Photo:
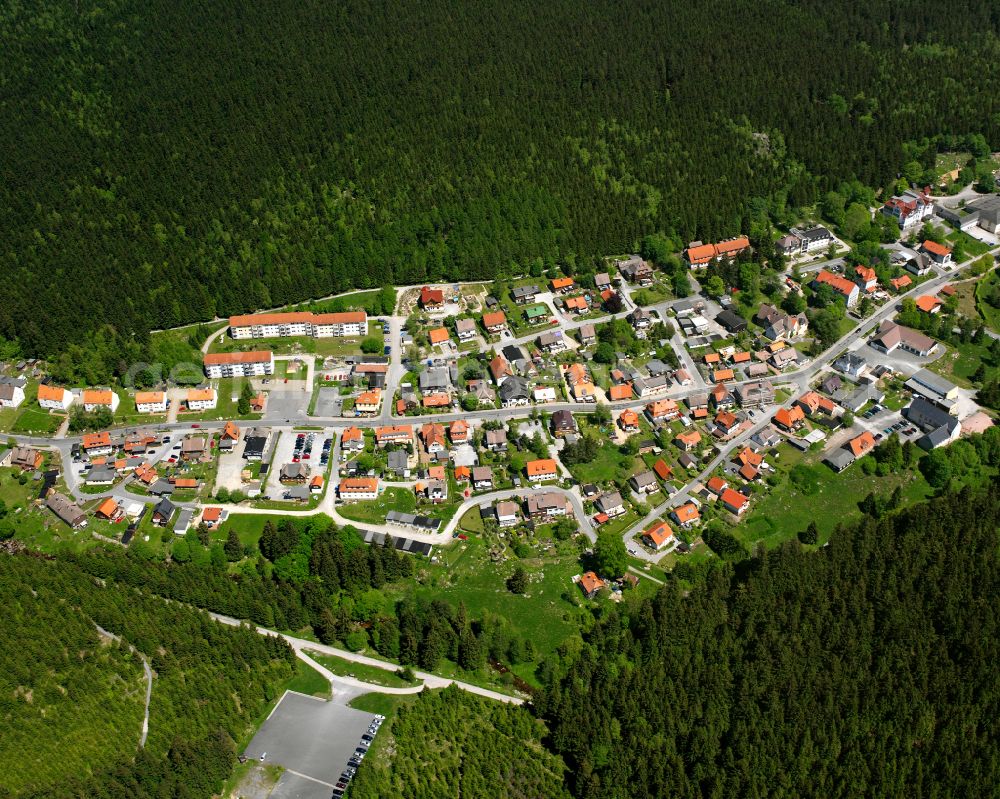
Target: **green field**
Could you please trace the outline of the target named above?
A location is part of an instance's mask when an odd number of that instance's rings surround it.
[[[1000,371],[989,354],[990,338],[984,338],[983,344],[960,343],[956,346],[941,344],[944,353],[926,365],[928,369],[952,381],[957,385],[968,388],[972,386],[971,377],[982,364],[985,368],[987,381],[995,378]]]
[[[846,524],[862,516],[856,505],[871,491],[886,497],[898,486],[902,486],[904,504],[911,504],[932,495],[932,489],[915,469],[881,477],[866,475],[858,464],[854,464],[839,474],[820,462],[822,454],[802,453],[782,444],[780,460],[767,459],[786,475],[796,465],[801,463],[809,469],[810,480],[807,493],[786,479],[778,488],[766,488],[767,494],[755,500],[743,521],[733,528],[733,532],[749,547],[761,542],[769,548],[793,538],[814,520],[820,532],[820,543],[825,542],[838,524]]]
[[[335,674],[342,676],[351,676],[364,682],[385,687],[410,687],[417,683],[405,680],[393,671],[389,671],[378,667],[362,663],[355,663],[339,657],[320,653],[313,650],[307,650],[306,654],[321,665],[325,667]]]
[[[358,522],[379,523],[384,523],[389,511],[406,512],[413,513],[416,508],[416,498],[414,492],[408,489],[393,487],[386,487],[376,500],[365,500],[339,505],[337,509],[340,515]]]
[[[1000,332],[1000,309],[995,308],[984,300],[985,291],[992,289],[1000,284],[1000,271],[993,269],[975,283],[975,307],[989,328],[995,332]]]

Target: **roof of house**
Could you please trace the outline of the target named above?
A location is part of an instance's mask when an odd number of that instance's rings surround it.
[[[537,476],[545,474],[553,474],[557,473],[557,466],[554,459],[540,459],[529,461],[526,465],[526,471],[529,476]]]
[[[588,305],[585,298],[582,295],[577,297],[570,297],[566,299],[564,304],[568,308],[583,311],[587,309]]]
[[[738,509],[742,508],[749,500],[744,494],[730,488],[726,488],[720,495],[720,500],[726,505],[733,508]]]
[[[850,296],[857,288],[856,284],[845,278],[822,269],[816,276],[815,282],[822,284],[830,285],[833,289],[845,296]]]
[[[378,479],[371,477],[355,477],[353,478],[346,478],[340,481],[339,490],[342,494],[345,491],[357,493],[370,493],[378,490]]]
[[[720,476],[714,476],[707,481],[707,486],[708,490],[716,494],[720,494],[727,488],[728,484],[726,480]]]
[[[213,523],[219,521],[222,515],[222,508],[216,507],[208,507],[203,510],[202,515],[202,520],[207,523]]]
[[[447,328],[443,327],[439,327],[430,330],[428,334],[430,342],[433,344],[437,344],[442,343],[450,338]]]
[[[117,502],[114,499],[110,497],[106,499],[97,507],[96,512],[108,517],[112,516],[117,512],[119,507]]]
[[[350,441],[361,441],[364,437],[362,430],[357,427],[353,426],[345,429],[342,434],[342,443]]]
[[[630,399],[633,395],[633,389],[631,383],[622,383],[622,384],[611,386],[608,393],[611,401],[625,400]]]
[[[701,440],[701,435],[696,429],[679,433],[675,438],[687,446],[693,446],[698,444]]]
[[[321,324],[333,324],[360,323],[366,321],[368,315],[363,311],[345,312],[316,314],[311,312],[286,312],[230,316],[230,327],[240,327],[302,323]]]
[[[672,470],[662,459],[658,459],[653,466],[654,471],[661,479],[666,480],[670,478],[672,474]]]
[[[82,400],[84,404],[105,405],[111,405],[113,401],[113,393],[111,390],[97,389],[85,389],[82,393]]]
[[[506,324],[506,314],[502,311],[497,311],[493,312],[483,313],[482,320],[484,327],[489,328]]]
[[[661,399],[647,404],[646,408],[650,415],[654,419],[659,417],[676,413],[678,409],[677,403],[671,399]]]
[[[952,253],[952,249],[946,246],[940,244],[932,240],[928,239],[922,243],[922,249],[931,254],[943,257]]]
[[[776,412],[773,418],[775,422],[787,428],[789,428],[799,422],[804,421],[804,412],[800,406],[796,405],[789,409],[781,408]]]
[[[890,349],[902,343],[913,349],[923,352],[933,349],[936,345],[933,339],[920,332],[898,324],[890,320],[884,320],[872,342],[878,342],[886,349]]]
[[[694,503],[689,502],[674,509],[673,512],[680,523],[685,523],[699,518],[700,514],[698,508]]]
[[[111,439],[110,432],[103,431],[98,433],[84,434],[81,439],[82,447],[86,449],[94,448],[104,446],[111,446]]]
[[[67,389],[53,385],[39,384],[36,398],[40,401],[51,401],[62,402]]]
[[[207,388],[203,389],[189,389],[186,396],[186,402],[207,401],[215,400],[216,392],[214,388]]]
[[[564,277],[560,278],[551,279],[551,285],[554,290],[557,290],[570,287],[574,285],[574,280],[569,277]]]
[[[875,446],[875,440],[873,434],[869,431],[865,431],[849,441],[848,445],[852,453],[857,457],[861,457]]]
[[[376,438],[389,438],[404,435],[408,437],[412,436],[413,430],[412,426],[408,425],[398,425],[396,426],[385,426],[376,428]]]
[[[869,267],[858,265],[854,271],[859,277],[867,283],[876,280],[877,276],[875,270]]]
[[[720,369],[713,372],[713,380],[717,383],[732,380],[736,377],[733,369]]]
[[[673,530],[664,521],[656,521],[643,531],[643,536],[651,541],[655,547],[659,547],[673,536]]]
[[[245,352],[237,352],[206,354],[203,359],[203,363],[208,366],[215,365],[226,365],[237,364],[270,362],[273,357],[272,351],[249,351]]]
[[[908,275],[903,275],[899,277],[892,278],[890,282],[894,288],[899,289],[911,285],[913,281]]]
[[[943,304],[938,297],[931,295],[922,295],[915,300],[915,304],[918,309],[923,312],[930,313]]]
[[[436,304],[442,304],[444,300],[444,293],[442,289],[433,289],[427,286],[421,287],[420,298],[421,305]]]
[[[378,405],[381,400],[381,389],[373,389],[364,392],[359,395],[356,400],[356,406],[365,406]]]
[[[605,582],[592,571],[582,574],[579,581],[582,589],[585,593],[590,594],[601,589],[605,586]]]

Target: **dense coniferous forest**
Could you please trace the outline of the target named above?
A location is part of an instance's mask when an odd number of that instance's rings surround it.
[[[111,372],[146,355],[147,331],[350,289],[452,278],[490,278],[538,260],[570,270],[596,256],[628,249],[647,231],[674,232],[680,241],[745,232],[851,178],[874,187],[888,185],[905,161],[903,144],[939,134],[980,135],[1000,147],[1000,61],[997,57],[1000,11],[994,2],[916,0],[907,4],[761,0],[507,4],[429,0],[423,3],[244,0],[50,0],[0,9],[0,138],[5,144],[0,166],[0,272],[0,336],[19,341],[22,353],[78,361],[91,353]]]
[[[0,796],[47,797],[206,797],[217,791],[233,767],[237,741],[250,730],[267,701],[275,697],[278,685],[292,675],[295,657],[290,647],[279,638],[259,636],[253,629],[222,626],[201,612],[123,585],[100,583],[71,563],[30,556],[0,554],[0,593],[5,611],[0,617],[0,637],[4,668],[0,674],[0,763]],[[154,674],[146,745],[139,749],[145,690],[141,662],[128,649],[128,643],[148,658]],[[121,638],[122,644],[99,638],[96,625]]]
[[[674,582],[652,599],[608,613],[579,646],[570,646],[545,666],[544,687],[535,706],[551,727],[551,747],[566,758],[572,793],[578,797],[830,797],[995,796],[1000,778],[1000,684],[997,680],[1000,580],[997,555],[999,508],[996,480],[987,489],[964,489],[885,518],[868,518],[854,527],[837,531],[827,547],[810,554],[794,543],[736,566],[719,564],[685,597]]]
[[[566,799],[562,760],[544,751],[541,742],[542,727],[527,709],[506,705],[450,687],[441,691],[424,691],[414,705],[401,707],[389,730],[392,736],[390,763],[385,768],[377,756],[368,759],[351,786],[352,799],[384,799],[388,797],[407,797],[411,799],[436,799],[440,797],[474,797],[482,799]]]

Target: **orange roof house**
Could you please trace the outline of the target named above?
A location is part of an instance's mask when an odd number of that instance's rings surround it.
[[[941,287],[940,293],[948,297],[954,296],[957,290],[954,285],[950,284],[945,284],[947,285]]]
[[[848,442],[848,446],[856,458],[861,457],[869,452],[875,445],[875,440],[873,435],[870,431],[866,431]]]
[[[575,297],[570,297],[565,300],[564,304],[567,309],[582,313],[586,311],[589,307],[584,297],[582,296]]]
[[[687,260],[692,266],[696,266],[708,264],[716,255],[716,250],[714,244],[701,244],[687,249]]]
[[[733,354],[732,358],[732,362],[737,364],[749,362],[752,356],[750,352],[744,352],[737,352]]]
[[[540,459],[529,461],[526,465],[526,472],[529,479],[536,481],[551,479],[557,476],[558,472],[558,468],[555,459]]]
[[[504,311],[497,311],[493,312],[488,312],[483,314],[482,321],[483,325],[487,330],[492,332],[506,326],[506,317]]]
[[[462,465],[455,468],[454,473],[455,479],[458,481],[468,481],[471,476],[471,469],[467,466]]]
[[[618,421],[620,427],[626,431],[633,431],[639,429],[639,418],[637,413],[630,409],[625,409],[620,415]]]
[[[218,353],[214,353],[206,354],[202,360],[205,366],[256,363],[269,363],[273,357],[272,351],[254,351],[238,352]]]
[[[690,247],[686,251],[687,262],[692,266],[702,266],[708,264],[713,258],[732,258],[750,246],[749,240],[745,235],[713,244],[700,244]]]
[[[431,451],[432,447],[438,449],[442,449],[446,448],[444,429],[443,425],[435,423],[429,423],[422,426],[419,434],[424,444],[425,448]]]
[[[701,435],[696,429],[679,433],[675,439],[675,444],[685,451],[690,451],[700,444],[701,440]]]
[[[449,435],[453,442],[463,442],[468,439],[469,429],[469,425],[464,419],[453,421],[449,428]]]
[[[665,522],[657,521],[652,524],[643,532],[642,536],[649,544],[654,549],[659,550],[669,542],[673,535],[673,531]]]
[[[423,308],[434,307],[440,307],[444,301],[444,292],[440,289],[433,289],[427,286],[422,286],[420,293],[420,304]]]
[[[363,441],[364,436],[362,430],[355,426],[347,428],[343,431],[341,440],[342,446],[347,444],[350,442],[356,442]]]
[[[790,409],[780,408],[773,417],[774,422],[785,430],[791,430],[804,422],[805,418],[804,412],[800,406],[796,405]]]
[[[672,475],[672,470],[662,459],[659,459],[654,463],[653,470],[661,480],[668,480]]]
[[[708,490],[717,495],[721,495],[725,491],[728,486],[728,484],[726,480],[720,476],[714,476],[708,480],[707,485]]]
[[[37,397],[38,401],[49,401],[61,403],[64,401],[64,393],[67,389],[53,385],[41,384],[38,386]]]
[[[929,254],[943,258],[952,254],[952,249],[929,239],[922,242],[922,248]]]
[[[117,502],[113,499],[109,497],[102,502],[95,511],[96,515],[100,516],[106,519],[111,520],[115,519],[120,513],[120,508]]]
[[[676,402],[671,399],[665,399],[652,402],[646,405],[646,410],[652,420],[676,418],[679,414],[679,409]]]
[[[203,510],[201,520],[207,525],[211,527],[216,525],[221,521],[222,515],[222,509],[218,507],[208,507]]]
[[[109,390],[85,389],[82,393],[82,402],[86,405],[104,405],[111,406],[113,402],[113,392]]]
[[[859,265],[855,269],[855,273],[857,277],[857,282],[868,291],[873,290],[877,281],[877,276],[875,270],[869,267]]]
[[[720,369],[713,372],[713,378],[714,382],[719,383],[730,381],[735,379],[735,374],[733,369]]]
[[[849,305],[853,304],[854,299],[857,296],[858,288],[857,284],[843,277],[821,269],[814,279],[816,283],[828,285],[844,297]]]
[[[499,383],[504,377],[513,374],[509,363],[502,355],[498,355],[490,361],[489,368],[495,382]]]
[[[749,499],[743,494],[727,487],[722,493],[719,498],[723,505],[729,510],[739,515],[745,510],[748,505]]]
[[[816,391],[808,391],[794,401],[797,406],[801,407],[803,411],[811,416],[820,410],[821,397]]]
[[[240,435],[240,428],[232,421],[227,421],[221,435],[221,439],[227,439],[235,441],[239,439]]]
[[[935,296],[929,295],[922,295],[916,299],[915,304],[920,311],[931,314],[939,311],[942,304],[941,300]]]
[[[431,408],[446,407],[450,405],[451,401],[450,396],[445,393],[435,393],[423,397],[422,404],[424,408]]]
[[[758,467],[764,462],[764,456],[756,452],[749,447],[745,447],[737,454],[736,458],[741,464],[754,467]]]
[[[739,470],[739,474],[747,481],[754,481],[759,475],[759,470],[749,464],[744,464]]]
[[[444,327],[438,327],[430,330],[428,334],[430,342],[435,345],[443,343],[449,340],[450,336],[448,330]]]
[[[611,401],[627,400],[632,398],[633,394],[633,388],[631,383],[623,383],[617,385],[611,386],[608,393]]]
[[[588,598],[592,598],[600,590],[606,586],[605,581],[600,578],[595,572],[591,571],[582,574],[579,581],[580,588]]]
[[[553,291],[564,291],[574,287],[574,279],[567,277],[557,278],[551,280],[551,287]]]
[[[677,523],[683,525],[690,525],[700,519],[700,513],[698,508],[693,502],[689,502],[674,509],[671,514]]]
[[[897,291],[911,285],[913,281],[908,275],[904,275],[890,280],[891,284]]]
[[[107,430],[102,432],[83,435],[81,440],[82,448],[86,450],[104,447],[109,447],[112,445],[110,433]]]
[[[721,359],[720,353],[715,352],[711,352],[704,355],[704,363],[709,364],[719,363]]]
[[[427,468],[427,478],[434,480],[444,480],[446,477],[445,467],[442,465],[432,465]]]

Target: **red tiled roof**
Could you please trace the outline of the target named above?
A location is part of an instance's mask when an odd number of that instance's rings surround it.
[[[943,257],[952,253],[951,249],[934,241],[927,239],[922,244],[922,248],[927,252],[933,255]]]

